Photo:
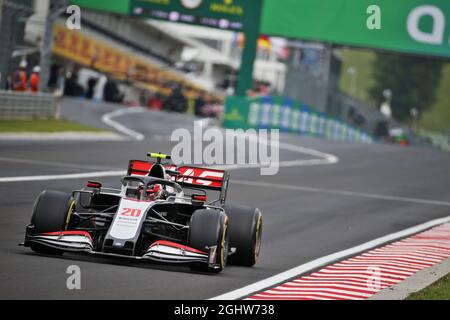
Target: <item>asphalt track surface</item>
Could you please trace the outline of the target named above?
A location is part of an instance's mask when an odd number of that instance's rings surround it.
[[[369,145],[332,141],[292,135],[282,135],[281,142],[313,149],[337,156],[339,160],[337,164],[288,167],[282,167],[278,175],[269,177],[260,176],[258,169],[232,170],[229,203],[261,207],[264,214],[263,242],[260,261],[254,269],[231,266],[218,276],[190,272],[187,267],[158,265],[68,254],[61,257],[41,256],[17,245],[23,241],[25,226],[29,220],[35,198],[46,188],[69,192],[83,186],[86,179],[0,183],[0,299],[208,299],[253,283],[315,259],[430,220],[450,216],[450,154],[427,148],[401,148],[396,146],[379,144]],[[147,136],[143,141],[85,142],[43,141],[0,141],[0,177],[48,175],[116,170],[125,170],[129,159],[142,159],[147,151],[171,152],[171,145],[168,139],[173,129],[184,127],[192,129],[194,119],[186,116],[162,113],[147,112],[125,115],[115,120]],[[100,116],[117,109],[113,106],[87,104],[81,101],[64,101],[62,116],[89,124],[105,128]],[[82,273],[82,289],[69,291],[66,286],[66,268],[71,265],[79,265]],[[283,149],[279,152],[281,161],[314,158],[310,156]],[[105,185],[114,186],[118,185],[119,177],[101,178]],[[441,201],[434,203],[423,202],[419,199]],[[396,197],[387,200],[379,195]]]

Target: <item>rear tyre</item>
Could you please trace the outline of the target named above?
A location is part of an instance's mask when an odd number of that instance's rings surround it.
[[[217,246],[216,257],[216,263],[219,268],[210,268],[204,264],[193,264],[190,266],[191,270],[204,272],[219,273],[224,269],[227,263],[229,243],[228,228],[228,217],[222,211],[216,210],[207,210],[204,209],[195,211],[190,220],[190,225],[188,245],[192,248],[206,252],[208,247]]]
[[[223,206],[224,210],[229,218],[230,248],[236,248],[236,252],[229,256],[229,263],[231,264],[250,267],[254,266],[258,260],[260,253],[262,234],[262,214],[259,209],[240,206]]]
[[[69,224],[72,211],[74,206],[72,197],[64,193],[56,191],[49,191],[47,190],[42,192],[36,201],[31,220],[31,223],[34,227],[33,232],[39,234],[51,232],[65,231]],[[33,251],[44,254],[62,255],[63,251],[46,247],[38,244],[32,243],[30,246]]]

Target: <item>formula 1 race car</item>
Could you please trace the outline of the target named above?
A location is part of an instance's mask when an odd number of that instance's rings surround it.
[[[31,219],[31,224],[27,225],[24,245],[37,253],[59,255],[65,252],[77,252],[167,263],[184,264],[189,265],[192,270],[216,273],[221,272],[228,263],[249,267],[255,265],[260,254],[262,227],[262,214],[259,209],[240,206],[225,205],[229,178],[229,174],[225,171],[185,166],[178,167],[166,161],[172,159],[167,154],[148,154],[156,161],[131,160],[129,164],[128,173],[122,180],[121,188],[115,189],[103,187],[100,182],[88,181],[86,188],[75,191],[70,195],[56,191],[43,191],[36,200]],[[208,196],[215,191],[219,193],[218,199],[208,203]]]

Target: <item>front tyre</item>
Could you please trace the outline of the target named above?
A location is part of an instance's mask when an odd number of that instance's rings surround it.
[[[56,191],[50,191],[46,190],[41,193],[36,201],[31,219],[31,224],[34,226],[33,233],[39,234],[51,232],[66,231],[70,221],[72,211],[74,207],[72,197],[64,193]],[[61,255],[63,251],[46,247],[42,245],[34,243],[30,243],[30,248],[37,253],[57,255]]]
[[[189,246],[198,250],[204,251],[213,246],[217,246],[216,257],[216,261],[215,261],[217,268],[210,268],[204,264],[194,264],[190,266],[191,270],[204,272],[219,273],[224,269],[227,263],[229,246],[228,225],[228,217],[221,210],[209,210],[204,209],[195,211],[191,218],[190,223],[189,238],[188,242]]]
[[[259,209],[240,206],[224,206],[223,208],[229,218],[230,248],[236,248],[236,252],[229,257],[229,263],[231,264],[250,267],[254,266],[258,261],[260,253],[262,236],[262,214]]]

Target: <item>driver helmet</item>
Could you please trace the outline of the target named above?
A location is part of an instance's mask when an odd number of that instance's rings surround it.
[[[162,185],[160,184],[153,184],[155,185],[150,185],[147,189],[145,193],[145,199],[153,201],[156,200],[163,199],[165,193]]]

